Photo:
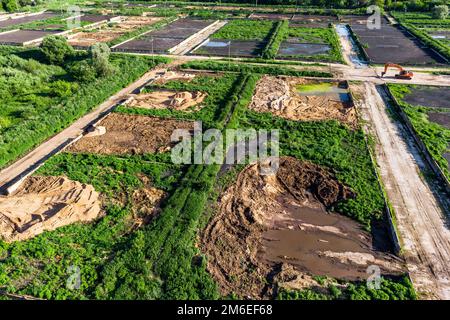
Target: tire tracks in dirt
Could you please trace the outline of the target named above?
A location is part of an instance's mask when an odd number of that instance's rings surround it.
[[[373,83],[366,82],[359,85],[352,85],[352,89],[359,97],[355,102],[361,111],[363,119],[368,122],[366,128],[377,139],[376,155],[381,177],[389,199],[395,211],[398,232],[402,242],[403,254],[406,260],[411,279],[420,298],[427,299],[450,299],[450,231],[447,225],[447,218],[436,197],[435,190],[422,178],[421,169],[426,169],[426,165],[412,139],[406,132],[402,124],[389,115],[389,107]]]

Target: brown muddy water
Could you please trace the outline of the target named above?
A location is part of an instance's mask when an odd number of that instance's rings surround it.
[[[288,263],[294,266],[297,270],[311,274],[350,280],[360,280],[368,278],[367,268],[372,260],[376,265],[377,254],[372,247],[372,235],[362,229],[360,224],[348,218],[338,214],[326,211],[325,207],[315,202],[314,207],[297,205],[281,197],[277,200],[284,205],[286,216],[281,220],[276,221],[274,227],[262,234],[262,246],[259,252],[260,257],[271,264]]]

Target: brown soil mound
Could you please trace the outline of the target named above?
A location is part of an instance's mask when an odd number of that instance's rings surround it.
[[[208,256],[208,270],[219,283],[222,294],[235,293],[243,297],[260,298],[272,296],[278,286],[302,288],[311,286],[314,282],[312,275],[327,275],[332,277],[351,280],[362,279],[367,276],[366,269],[369,264],[376,264],[389,273],[402,269],[391,257],[372,250],[370,234],[364,232],[358,224],[350,219],[334,213],[327,213],[326,208],[342,200],[354,197],[353,192],[340,183],[333,175],[316,165],[288,157],[280,158],[280,168],[275,175],[265,176],[259,175],[259,164],[248,165],[239,175],[235,184],[228,188],[220,197],[216,214],[202,235],[201,244],[203,250]]]
[[[100,206],[99,195],[91,185],[83,184],[79,182],[70,180],[64,177],[46,177],[34,176],[27,179],[20,188],[11,196],[0,196],[0,237],[6,241],[13,241],[29,239],[45,231],[53,230],[59,227],[78,222],[85,222],[90,221],[96,218],[100,215]]]
[[[323,95],[307,96],[298,94],[296,87],[300,84],[312,83],[312,81],[294,77],[284,77],[264,76],[258,83],[251,103],[249,107],[250,109],[261,112],[270,112],[277,116],[292,120],[305,121],[313,121],[336,120],[346,124],[353,128],[357,128],[357,117],[355,109],[351,104],[342,102],[330,95]]]
[[[193,92],[177,92],[166,90],[159,90],[150,93],[135,95],[131,101],[126,106],[148,109],[171,109],[183,111],[197,111],[202,108],[201,104],[206,97],[206,94],[199,91]]]
[[[170,81],[184,81],[188,82],[195,78],[199,73],[190,73],[175,71],[168,71],[153,81],[153,84],[161,85],[166,83]]]
[[[134,191],[132,195],[132,206],[134,213],[134,224],[133,229],[135,229],[150,222],[152,218],[159,214],[161,201],[166,197],[166,193],[162,190],[152,187],[146,187]]]
[[[189,121],[182,121],[137,115],[129,115],[117,113],[112,113],[98,124],[106,128],[106,133],[102,135],[90,137],[84,137],[75,143],[66,150],[70,152],[108,154],[139,154],[163,152],[170,150],[173,145],[170,138],[175,129],[180,129],[193,130],[194,123]]]
[[[123,35],[128,32],[135,30],[143,26],[153,24],[161,20],[161,18],[152,17],[134,16],[130,16],[128,17],[124,17],[122,21],[117,23],[109,24],[105,24],[101,26],[97,29],[93,31],[87,32],[81,32],[74,35],[69,39],[69,44],[77,46],[89,46],[94,44],[98,42],[108,42],[113,40]]]

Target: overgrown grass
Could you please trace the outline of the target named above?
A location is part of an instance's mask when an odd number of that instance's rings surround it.
[[[111,62],[116,69],[115,73],[107,77],[99,78],[95,81],[90,83],[80,83],[75,81],[62,67],[49,65],[43,61],[39,50],[7,47],[0,47],[1,56],[0,57],[0,90],[2,98],[0,112],[0,167],[4,166],[25,153],[52,135],[60,131],[75,120],[101,103],[125,86],[131,83],[157,64],[168,61],[166,58],[122,55],[111,55]],[[84,53],[79,53],[79,58],[83,59]]]
[[[282,300],[415,300],[417,297],[411,282],[405,275],[399,279],[381,278],[380,289],[369,289],[366,282],[352,282],[335,281],[329,284],[326,291],[310,289],[298,290],[292,290],[282,289],[279,291],[277,299]]]
[[[447,178],[450,179],[450,173],[447,160],[443,156],[444,154],[450,152],[450,130],[439,124],[429,121],[428,118],[427,113],[431,111],[435,112],[444,111],[449,111],[436,108],[432,108],[425,106],[414,106],[407,103],[403,100],[404,96],[411,92],[411,90],[417,86],[411,85],[388,84],[389,89],[396,99],[410,120],[415,130],[426,147]]]
[[[182,65],[182,68],[188,69],[207,70],[220,71],[254,73],[263,74],[280,75],[317,77],[333,77],[332,73],[318,71],[304,70],[296,70],[280,66],[260,65],[249,64],[243,63],[214,61],[206,60],[201,60],[199,61],[194,61],[188,62]]]
[[[278,52],[281,44],[286,38],[289,31],[289,23],[286,19],[282,21],[278,22],[275,26],[274,30],[269,38],[267,46],[264,49],[262,53],[262,57],[266,59],[274,59]]]
[[[275,22],[266,20],[265,21],[257,20],[231,20],[223,27],[218,31],[211,36],[212,39],[242,40],[264,40],[267,38],[274,27]]]
[[[170,155],[123,156],[122,157],[63,153],[52,158],[36,173],[42,175],[65,175],[71,179],[90,184],[105,195],[106,202],[103,208],[107,215],[94,222],[87,224],[76,223],[50,232],[46,232],[30,240],[8,244],[0,240],[0,252],[2,259],[0,266],[0,289],[11,293],[26,294],[47,299],[93,299],[97,297],[96,289],[103,279],[102,272],[121,251],[134,252],[142,241],[143,229],[133,232],[132,194],[134,190],[144,186],[138,176],[144,175],[150,179],[153,186],[172,194],[183,172],[182,168],[170,162]],[[161,290],[161,281],[152,275],[148,262],[141,260],[142,253],[132,255],[135,268],[146,271],[146,277],[139,278],[131,273],[127,275],[144,292],[143,297],[150,299],[159,297]],[[74,274],[78,269],[81,279],[80,289],[70,290],[67,285],[68,278]],[[116,199],[122,199],[123,203]]]
[[[116,111],[124,113],[138,114],[189,120],[197,120],[202,121],[203,128],[216,128],[218,124],[216,123],[217,115],[222,110],[228,99],[233,93],[233,85],[238,75],[232,74],[226,74],[224,75],[216,75],[208,76],[204,75],[196,77],[189,82],[183,81],[170,81],[163,85],[155,85],[145,88],[143,92],[164,89],[179,91],[190,91],[188,92],[200,91],[207,94],[205,100],[201,103],[202,109],[195,111],[180,111],[173,109],[153,109],[133,108],[121,106]],[[191,107],[195,108],[196,106]]]
[[[345,63],[342,55],[340,41],[333,26],[331,25],[325,28],[290,27],[289,28],[289,32],[286,32],[284,41],[290,38],[301,43],[308,43],[325,44],[329,46],[330,48],[329,52],[315,55],[289,55],[287,56],[283,55],[284,58],[299,58],[307,60],[318,61],[336,62]]]

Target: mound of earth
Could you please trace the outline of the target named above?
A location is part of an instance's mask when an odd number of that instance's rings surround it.
[[[68,42],[72,45],[79,46],[89,46],[94,44],[98,42],[108,42],[113,40],[121,36],[126,33],[134,30],[144,26],[153,24],[161,20],[161,18],[152,17],[134,16],[130,16],[128,17],[123,17],[121,22],[115,23],[109,23],[99,26],[99,28],[88,32],[81,32],[71,35]]]
[[[134,214],[134,224],[133,229],[135,229],[150,222],[152,218],[159,214],[160,210],[160,205],[162,201],[166,196],[166,193],[162,190],[152,187],[147,187],[139,189],[133,191],[132,198],[132,207]]]
[[[306,121],[313,121],[336,120],[346,124],[353,128],[357,128],[357,115],[355,109],[351,103],[342,102],[336,97],[327,94],[319,95],[301,95],[298,93],[297,86],[303,84],[310,84],[314,82],[305,79],[293,77],[285,77],[263,76],[258,83],[249,108],[259,112],[269,112],[275,115],[289,120]]]
[[[119,154],[139,154],[163,152],[170,150],[173,145],[171,141],[171,135],[175,129],[184,129],[192,131],[194,127],[194,123],[190,121],[182,121],[138,115],[131,115],[116,113],[112,113],[98,124],[105,128],[106,132],[101,135],[84,137],[69,147],[67,151],[75,153],[91,153],[116,155]]]
[[[314,285],[313,275],[324,275],[345,280],[363,280],[368,276],[366,270],[369,265],[378,265],[384,273],[391,274],[401,273],[402,267],[394,257],[373,250],[371,235],[363,230],[359,224],[348,218],[328,211],[336,203],[356,196],[351,190],[339,182],[331,173],[316,165],[289,157],[282,157],[280,161],[280,167],[275,175],[259,175],[259,164],[248,165],[238,176],[236,182],[222,193],[217,206],[217,212],[201,236],[201,247],[208,257],[208,270],[219,283],[222,295],[235,293],[242,297],[261,298],[272,297],[280,286],[300,289]]]
[[[34,176],[27,179],[19,189],[12,196],[0,196],[0,237],[7,242],[29,239],[45,231],[55,230],[57,228],[77,222],[87,222],[99,217],[101,210],[101,205],[99,199],[99,194],[94,190],[93,186],[70,180],[64,177],[48,177]]]
[[[177,71],[168,71],[156,78],[153,82],[153,84],[160,85],[162,85],[170,81],[185,81],[189,82],[190,81],[198,75],[195,73],[189,73]]]
[[[189,92],[185,91],[181,92],[177,92],[166,90],[160,90],[149,93],[141,94],[133,96],[131,100],[126,106],[148,109],[171,109],[183,111],[197,111],[202,108],[201,104],[206,97],[206,94],[199,91],[193,92]]]

